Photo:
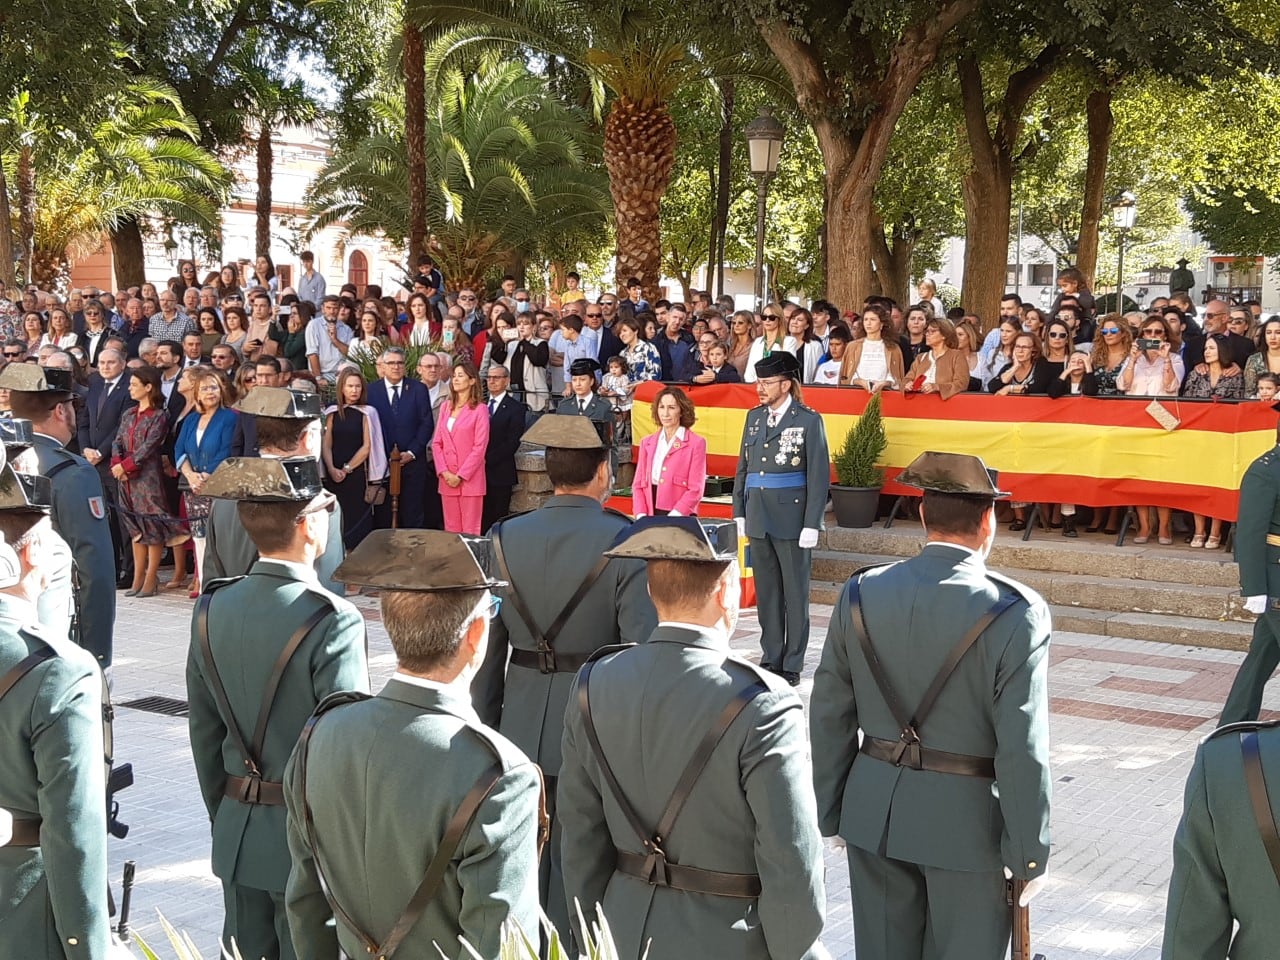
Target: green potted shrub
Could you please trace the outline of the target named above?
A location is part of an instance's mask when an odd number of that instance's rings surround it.
[[[837,524],[847,528],[868,528],[875,519],[880,493],[884,479],[884,470],[876,464],[888,444],[882,420],[880,393],[876,393],[869,401],[860,417],[847,433],[842,445],[833,458],[837,482],[831,486],[830,493]]]

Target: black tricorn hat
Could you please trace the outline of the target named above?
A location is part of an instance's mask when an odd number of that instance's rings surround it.
[[[640,518],[619,533],[612,546],[605,553],[606,557],[651,560],[675,560],[723,563],[737,559],[737,530],[734,521],[685,517],[655,516]]]
[[[505,586],[507,582],[491,578],[485,571],[489,543],[487,539],[431,530],[416,529],[374,530],[347,556],[335,572],[335,578],[346,583],[398,591],[429,592],[456,590],[487,589]]]
[[[311,500],[324,492],[317,461],[309,456],[283,459],[252,457],[226,458],[207,480],[201,491],[202,495],[223,499],[248,502],[301,502]]]
[[[233,407],[242,414],[280,419],[319,419],[322,415],[319,394],[278,387],[256,387]]]
[[[1008,497],[1010,493],[997,489],[998,471],[987,468],[979,457],[953,453],[926,451],[918,456],[897,478],[898,483],[932,492],[984,499],[999,499]]]
[[[584,357],[572,361],[570,368],[570,376],[578,376],[593,375],[602,369],[598,361],[592,358]]]
[[[799,381],[801,377],[801,368],[798,360],[794,354],[783,350],[776,350],[755,363],[754,368],[757,379],[772,377],[789,377],[794,380]]]
[[[5,450],[12,454],[20,453],[32,446],[34,439],[34,431],[30,420],[10,417],[0,417],[0,442]]]

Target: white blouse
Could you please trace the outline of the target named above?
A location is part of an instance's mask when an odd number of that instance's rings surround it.
[[[660,428],[650,476],[651,485],[657,486],[660,482],[665,459],[668,454],[673,443],[678,441],[683,442],[686,432],[685,428],[681,426],[676,431],[671,440],[667,439],[665,430]]]
[[[860,379],[869,383],[883,381],[889,379],[885,347],[883,340],[863,339],[858,367],[854,375],[855,379]]]

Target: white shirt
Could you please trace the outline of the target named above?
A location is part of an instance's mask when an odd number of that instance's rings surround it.
[[[985,557],[969,546],[951,541],[942,539],[929,539],[925,545],[926,548],[933,545],[940,545],[963,551],[985,563]]]
[[[506,396],[506,391],[498,394],[491,394],[489,402],[489,407],[491,414],[498,407]]]
[[[775,424],[781,421],[782,418],[790,407],[792,399],[789,392],[778,407],[770,409],[767,415],[767,424],[770,420]]]
[[[854,377],[870,383],[883,381],[889,379],[885,345],[883,340],[872,340],[863,338],[858,368],[854,373]]]
[[[681,425],[676,431],[671,440],[667,439],[665,429],[659,429],[657,443],[650,478],[652,484],[656,486],[660,483],[664,462],[673,443],[685,441],[686,429]]]
[[[458,684],[445,683],[418,676],[411,675],[398,670],[393,675],[392,679],[429,690],[440,691],[450,691]]]
[[[842,364],[842,360],[836,360],[832,359],[820,364],[815,373],[814,383],[820,385],[838,385]]]
[[[403,380],[396,384],[393,384],[385,378],[383,380],[387,392],[388,402],[390,403],[396,400],[396,391],[399,390],[399,399],[403,399],[405,395],[405,381]]]

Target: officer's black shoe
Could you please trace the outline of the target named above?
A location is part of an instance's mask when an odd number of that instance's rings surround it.
[[[782,673],[779,667],[769,662],[761,661],[759,665],[761,669],[777,674]]]
[[[800,674],[797,672],[784,670],[779,673],[785,681],[792,687],[797,687],[800,683]]]
[[[1077,538],[1078,534],[1076,528],[1074,516],[1064,516],[1062,520],[1062,536],[1069,538]]]

